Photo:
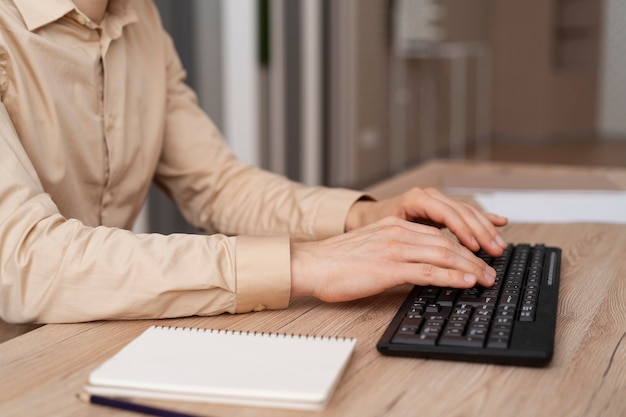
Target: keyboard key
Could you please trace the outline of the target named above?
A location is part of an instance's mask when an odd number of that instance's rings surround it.
[[[420,296],[425,298],[432,299],[437,298],[438,293],[439,295],[440,288],[434,287],[425,287],[421,289]]]
[[[487,349],[488,348],[501,349],[507,349],[508,347],[508,338],[500,338],[494,337],[496,338],[489,338],[486,344]]]
[[[498,305],[501,306],[509,306],[513,307],[517,306],[517,304],[519,297],[518,295],[510,294],[503,294],[500,299]]]
[[[485,337],[463,336],[457,337],[453,336],[449,336],[443,335],[438,343],[443,346],[469,347],[475,348],[476,347],[482,347],[484,344]]]
[[[522,311],[520,312],[519,321],[524,322],[531,322],[535,320],[535,315],[534,311]]]
[[[437,299],[437,303],[442,306],[451,307],[453,306],[457,297],[457,295],[459,291],[456,289],[444,289],[439,295]]]
[[[490,337],[493,338],[504,338],[508,339],[510,336],[511,331],[510,330],[497,330],[490,332]]]
[[[406,344],[418,345],[427,346],[435,346],[437,338],[437,335],[431,335],[433,334],[425,335],[416,335],[418,334],[410,335],[405,335],[397,334],[392,340],[393,343]]]
[[[420,316],[408,316],[402,321],[401,325],[401,329],[404,326],[413,326],[417,328],[419,328],[422,323],[424,317]]]
[[[439,304],[433,303],[431,304],[427,304],[426,307],[426,312],[431,313],[437,313],[441,312],[441,307]]]
[[[408,324],[402,324],[398,330],[398,334],[399,334],[407,335],[416,334],[420,326]]]
[[[487,304],[490,305],[495,305],[496,303],[496,298],[494,297],[461,297],[458,301],[469,306],[475,306]]]

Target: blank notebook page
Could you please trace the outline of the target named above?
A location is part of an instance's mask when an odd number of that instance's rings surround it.
[[[86,390],[92,394],[158,398],[311,409],[320,409],[326,405],[352,353],[356,340],[352,339],[225,331],[153,326],[92,372]]]

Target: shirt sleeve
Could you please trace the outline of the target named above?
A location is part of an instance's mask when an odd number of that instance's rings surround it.
[[[239,238],[216,234],[210,236],[174,234],[167,236],[152,234],[135,234],[126,230],[109,227],[88,227],[76,219],[64,218],[39,181],[35,170],[21,144],[4,106],[0,103],[0,226],[0,316],[8,322],[74,322],[104,319],[127,319],[160,318],[242,312],[270,308],[284,308],[288,303],[290,290],[289,241],[288,236],[246,237]]]
[[[227,161],[219,168],[191,173],[198,176],[189,188],[178,189],[179,200],[200,226],[224,231],[207,235],[174,235],[139,234],[113,227],[90,227],[75,219],[65,218],[40,182],[37,173],[21,143],[4,106],[0,103],[0,242],[0,318],[13,323],[37,322],[42,323],[78,322],[108,319],[148,319],[220,314],[284,308],[289,304],[290,286],[290,231],[294,231],[294,238],[318,238],[342,232],[347,210],[360,194],[352,191],[304,187],[278,176],[238,163],[220,140],[214,148],[216,157]],[[261,217],[253,214],[258,207],[264,212]],[[267,213],[274,208],[279,211],[277,217]],[[192,167],[196,152],[189,152]],[[237,206],[251,204],[246,211]],[[205,163],[213,157],[207,152]],[[246,231],[246,236],[231,236]],[[259,186],[268,193],[255,191]]]
[[[344,232],[347,213],[352,204],[364,195],[359,192],[340,188],[308,187],[279,175],[245,164],[235,158],[221,134],[208,117],[198,106],[195,94],[184,82],[185,73],[169,37],[165,33],[164,40],[168,66],[168,105],[164,130],[165,134],[162,156],[157,167],[156,181],[172,198],[190,223],[203,230],[231,235],[246,235],[263,236],[279,234],[287,234],[293,239],[317,240]]]
[[[0,317],[9,322],[33,322],[50,323],[87,321],[107,319],[139,319],[221,314],[283,308],[288,305],[290,290],[290,241],[294,239],[318,239],[343,232],[347,211],[362,194],[354,191],[319,187],[307,187],[277,175],[241,163],[231,153],[219,132],[197,105],[194,94],[184,83],[184,72],[168,37],[164,37],[170,58],[163,148],[155,179],[172,197],[189,221],[211,234],[183,235],[134,234],[127,230],[104,226],[90,227],[79,220],[63,216],[52,198],[45,190],[4,106],[0,103],[0,261]]]

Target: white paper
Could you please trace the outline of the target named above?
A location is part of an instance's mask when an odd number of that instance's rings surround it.
[[[511,223],[603,223],[626,224],[626,191],[601,191],[543,190],[541,191],[501,191],[489,193],[475,193],[474,197],[484,210],[508,217]]]
[[[319,410],[325,407],[333,392],[353,351],[356,341],[352,338],[338,338],[262,333],[152,326],[108,360],[103,363],[90,374],[86,391],[96,395],[214,402],[219,403]]]

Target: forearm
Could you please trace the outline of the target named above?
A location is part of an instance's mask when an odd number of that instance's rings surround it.
[[[6,235],[2,242],[3,249],[1,253],[1,294],[0,313],[5,320],[12,322],[71,322],[107,319],[134,319],[163,318],[243,312],[264,309],[286,308],[289,298],[289,243],[287,237],[259,238],[189,235],[135,235],[127,231],[102,227],[93,229],[84,227],[77,221],[65,221],[59,216],[42,222],[31,230],[29,240],[15,241]]]
[[[287,233],[295,240],[318,240],[345,232],[345,220],[350,207],[362,194],[354,191],[321,187],[307,187],[270,173],[254,169],[245,175],[233,180],[211,207],[214,214],[214,222],[221,232],[233,234],[265,235],[279,233]]]

